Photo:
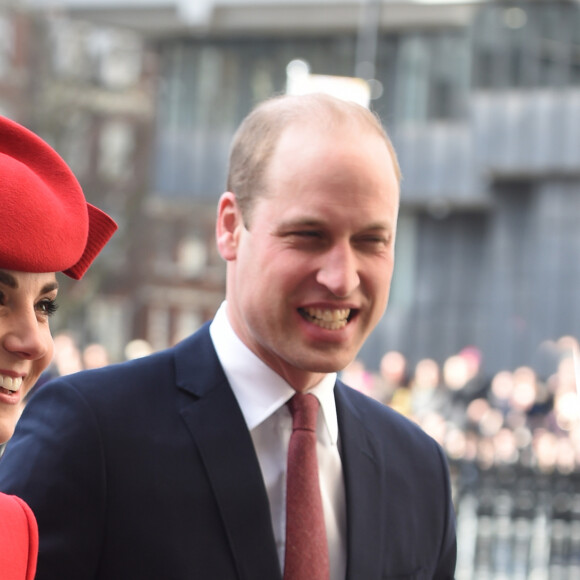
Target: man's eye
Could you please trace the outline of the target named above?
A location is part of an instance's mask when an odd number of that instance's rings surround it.
[[[384,243],[385,239],[383,237],[379,236],[364,236],[357,239],[358,243],[376,244],[380,243]]]
[[[294,232],[291,234],[298,237],[311,238],[316,238],[320,237],[320,233],[315,231],[299,231],[298,232]]]
[[[324,238],[321,232],[313,230],[298,230],[296,231],[291,231],[283,235],[284,238],[291,243],[301,244],[306,243],[318,242]]]
[[[389,239],[382,236],[366,236],[357,240],[358,245],[363,248],[374,249],[380,249],[388,247],[389,243]]]

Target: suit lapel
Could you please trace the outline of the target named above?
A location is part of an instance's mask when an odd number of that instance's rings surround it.
[[[345,483],[347,510],[347,580],[381,578],[381,563],[382,559],[381,548],[385,544],[382,540],[385,530],[381,515],[383,511],[380,504],[384,482],[381,481],[379,459],[373,435],[366,427],[358,410],[352,403],[346,387],[342,383],[337,382],[335,393],[339,426],[341,453]]]
[[[178,387],[187,392],[180,400],[180,412],[194,439],[215,495],[240,578],[251,580],[258,578],[282,578],[273,535],[268,499],[252,441],[243,416],[218,360],[206,328],[196,335],[194,343],[188,341],[183,344],[187,351],[177,348],[176,353],[176,374]]]

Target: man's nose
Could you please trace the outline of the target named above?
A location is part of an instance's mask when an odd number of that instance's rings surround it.
[[[360,285],[360,280],[358,270],[358,261],[354,251],[348,243],[344,243],[336,244],[320,258],[321,262],[317,274],[317,282],[327,288],[336,296],[342,298],[348,297]]]

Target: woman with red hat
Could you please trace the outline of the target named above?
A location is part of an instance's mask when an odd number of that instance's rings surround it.
[[[23,405],[23,400],[52,359],[53,343],[48,321],[56,309],[58,286],[56,272],[62,272],[72,278],[79,280],[118,227],[107,214],[87,203],[80,185],[67,165],[53,149],[35,134],[7,118],[0,117],[0,319],[0,443],[5,443],[12,435]],[[17,497],[0,494],[0,575],[3,580],[30,580],[34,578],[38,546],[38,531],[34,516],[26,504]]]

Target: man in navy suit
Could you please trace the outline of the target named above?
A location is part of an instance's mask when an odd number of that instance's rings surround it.
[[[452,579],[457,545],[447,460],[439,446],[413,423],[338,381],[335,373],[352,361],[386,309],[394,261],[394,247],[399,201],[399,168],[391,143],[375,116],[363,107],[323,95],[274,98],[258,106],[243,122],[233,141],[227,190],[219,200],[216,229],[217,246],[227,265],[226,299],[212,322],[173,348],[133,361],[59,378],[42,387],[27,406],[0,465],[0,490],[18,495],[30,505],[38,519],[40,540],[37,580],[181,580],[281,580],[284,567],[286,455],[292,419],[286,404],[295,392],[310,392],[318,399],[317,450],[321,496],[332,580],[415,579]]]

